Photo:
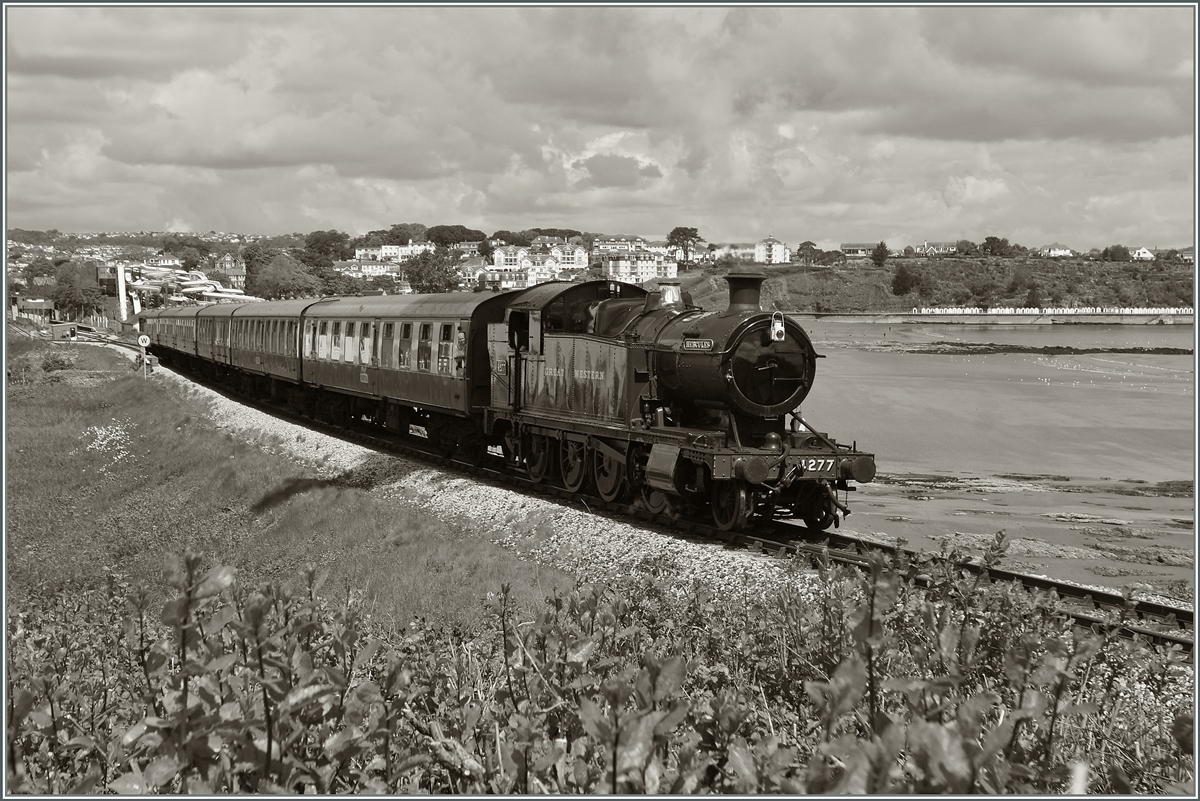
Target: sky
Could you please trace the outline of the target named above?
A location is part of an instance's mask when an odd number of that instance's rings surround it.
[[[285,233],[335,229],[356,236],[403,222],[497,231],[552,227],[662,239],[676,226],[694,227],[708,243],[753,242],[771,235],[790,246],[886,241],[891,247],[997,236],[1027,246],[1180,248],[1194,241],[1196,177],[1196,7],[628,6],[131,7],[6,5],[5,161],[7,227],[39,230]]]

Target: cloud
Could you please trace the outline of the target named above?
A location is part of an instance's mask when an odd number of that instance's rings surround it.
[[[8,9],[7,142],[10,224],[31,228],[146,228],[179,220],[196,228],[276,232],[333,227],[360,232],[404,221],[463,224],[491,231],[547,225],[662,235],[676,225],[696,226],[712,242],[773,235],[786,240],[873,240],[908,230],[914,241],[983,237],[983,230],[1065,241],[1107,238],[1118,207],[1153,238],[1184,241],[1194,227],[1194,26],[1190,8],[1056,8],[750,7],[24,7]]]
[[[615,155],[598,154],[578,161],[572,166],[581,167],[587,171],[589,178],[581,182],[580,188],[628,188],[636,186],[645,179],[658,178],[663,174],[655,164],[641,164],[637,158]]]

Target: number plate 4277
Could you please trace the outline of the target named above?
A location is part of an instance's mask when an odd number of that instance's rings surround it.
[[[832,473],[835,466],[835,462],[834,458],[813,457],[800,458],[799,465],[806,473]]]

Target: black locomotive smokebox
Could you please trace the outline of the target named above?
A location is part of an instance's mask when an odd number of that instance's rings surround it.
[[[756,312],[761,311],[761,287],[767,276],[760,272],[738,272],[730,273],[725,276],[729,286],[730,294],[730,303],[723,315],[752,311]]]

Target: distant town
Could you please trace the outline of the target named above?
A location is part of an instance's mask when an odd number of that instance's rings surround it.
[[[1106,262],[1158,262],[1165,265],[1193,264],[1193,247],[1161,248],[1138,245],[1112,245],[1083,252],[1055,243],[1031,249],[991,235],[981,241],[931,241],[895,248],[880,242],[847,242],[832,250],[822,250],[809,240],[792,247],[771,236],[752,243],[707,243],[696,228],[677,227],[664,239],[549,228],[494,232],[491,236],[463,226],[402,223],[355,238],[334,230],[278,236],[226,233],[120,232],[70,233],[9,229],[6,239],[6,277],[10,310],[32,316],[81,318],[114,312],[103,297],[129,299],[135,308],[165,305],[367,293],[382,294],[479,289],[498,290],[520,289],[555,280],[609,278],[638,284],[679,278],[680,271],[717,267],[806,265],[854,267],[908,259],[965,259],[1088,260]]]

